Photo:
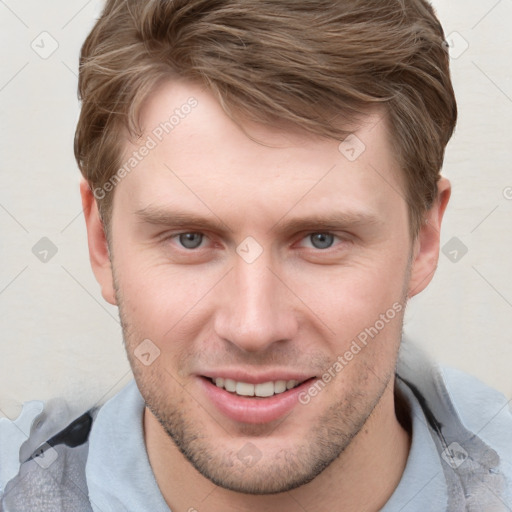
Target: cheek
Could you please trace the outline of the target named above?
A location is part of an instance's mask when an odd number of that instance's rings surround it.
[[[139,336],[150,338],[163,348],[171,339],[174,346],[178,346],[181,340],[186,343],[185,337],[190,337],[205,324],[200,318],[204,313],[204,309],[214,292],[215,285],[223,275],[219,269],[195,266],[177,268],[163,263],[154,264],[142,260],[145,258],[116,258],[115,271],[123,315],[132,330],[137,332]]]
[[[379,258],[362,260],[346,266],[311,269],[307,272],[303,270],[290,275],[288,279],[293,285],[293,289],[296,294],[305,304],[328,324],[333,323],[333,330],[337,330],[335,326],[344,330],[351,326],[365,327],[369,322],[375,322],[381,313],[385,313],[396,302],[402,302],[406,288],[406,279],[407,261],[402,254],[396,257],[385,259],[381,256]]]
[[[358,386],[362,388],[368,385],[379,385],[373,380],[379,376],[385,381],[393,367],[401,336],[403,313],[405,309],[404,294],[407,266],[407,258],[401,253],[385,258],[381,257],[369,258],[343,268],[318,271],[314,274],[296,272],[296,294],[303,299],[309,310],[314,312],[318,319],[316,324],[321,330],[323,347],[331,361],[330,371],[336,376],[333,389],[339,390],[358,382]],[[364,384],[361,379],[369,378],[374,384]]]

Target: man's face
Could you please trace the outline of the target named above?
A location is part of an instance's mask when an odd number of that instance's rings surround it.
[[[253,141],[227,117],[212,95],[189,83],[172,82],[161,87],[149,100],[141,117],[147,134],[158,143],[115,188],[111,247],[116,288],[127,351],[135,377],[149,410],[196,469],[218,485],[245,493],[282,492],[312,480],[355,440],[384,395],[390,395],[408,287],[411,249],[403,184],[387,138],[386,123],[376,115],[368,117],[356,135],[367,146],[361,156],[336,142],[248,123],[244,127],[257,142]],[[159,142],[153,131],[193,95],[198,104]],[[326,371],[332,376],[327,384],[310,388]],[[127,145],[126,160],[138,149]],[[298,383],[298,387],[283,392],[283,386]],[[239,396],[255,392],[266,397]],[[145,355],[139,359],[143,340]]]

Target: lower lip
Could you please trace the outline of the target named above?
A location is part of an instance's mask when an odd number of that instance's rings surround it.
[[[311,383],[312,379],[307,380],[297,387],[282,393],[265,398],[255,397],[245,397],[237,395],[217,386],[208,378],[201,377],[199,379],[206,394],[219,410],[226,416],[234,421],[253,424],[260,424],[272,422],[282,417],[288,413],[297,405],[299,396]]]

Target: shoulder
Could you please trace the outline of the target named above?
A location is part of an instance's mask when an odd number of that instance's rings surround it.
[[[397,376],[412,391],[426,418],[439,455],[441,464],[449,490],[448,495],[454,507],[464,503],[472,510],[494,510],[498,503],[512,503],[512,416],[508,399],[501,393],[486,385],[476,378],[460,370],[436,364],[415,344],[408,341],[401,346]]]
[[[16,420],[0,419],[0,511],[4,508],[13,511],[44,509],[53,512],[62,512],[62,503],[72,506],[73,510],[90,512],[85,475],[85,468],[88,452],[88,439],[96,409],[91,409],[73,420],[72,410],[66,402],[57,398],[47,402],[33,401],[25,403],[21,413]]]
[[[508,462],[512,475],[512,402],[500,392],[485,384],[477,378],[460,370],[445,366],[440,366],[440,371],[454,407],[459,416],[461,421],[468,430],[475,433],[498,452],[502,460]]]

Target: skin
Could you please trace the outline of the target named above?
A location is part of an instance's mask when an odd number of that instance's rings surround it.
[[[163,497],[173,511],[320,511],[324,510],[377,511],[386,503],[400,480],[407,458],[411,437],[398,422],[395,410],[394,374],[406,300],[424,289],[432,278],[438,260],[440,224],[450,195],[450,183],[441,177],[438,197],[415,240],[410,239],[403,178],[394,160],[383,114],[371,113],[355,132],[367,148],[353,163],[338,151],[339,141],[321,139],[290,128],[243,123],[254,142],[223,111],[212,95],[193,83],[174,81],[163,84],[147,101],[140,118],[148,134],[192,95],[199,103],[115,188],[109,247],[94,198],[85,181],[81,187],[92,267],[106,301],[119,306],[128,357],[146,406],[143,420],[148,457]],[[286,416],[261,425],[235,421],[221,413],[205,394],[199,377],[209,370],[235,368],[259,374],[262,370],[295,371],[318,377],[348,350],[353,339],[396,303],[404,307],[307,405],[297,404]],[[237,254],[236,247],[250,235],[264,251],[250,264]],[[144,338],[159,348],[160,356],[147,367],[133,353]],[[216,228],[197,220],[176,227],[177,211],[222,223]],[[200,247],[193,249],[184,248],[179,233],[204,233]],[[249,467],[237,455],[248,443],[262,457]],[[332,247],[316,248],[310,234],[331,233]],[[166,213],[155,223],[144,217],[151,209]],[[338,224],[322,221],[342,212],[346,215]],[[126,157],[139,146],[126,142]]]

